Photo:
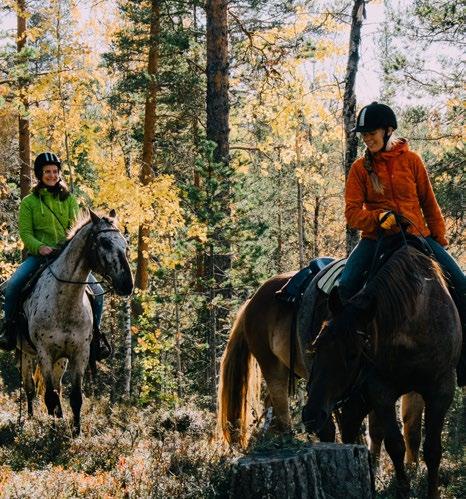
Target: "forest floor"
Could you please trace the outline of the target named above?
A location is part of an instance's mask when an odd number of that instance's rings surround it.
[[[230,480],[231,464],[238,455],[220,450],[213,440],[214,414],[196,408],[194,404],[170,410],[163,410],[152,407],[139,408],[122,404],[112,406],[107,399],[85,399],[82,418],[83,426],[82,437],[72,439],[68,402],[64,401],[66,419],[54,420],[46,415],[43,407],[37,405],[37,417],[18,423],[18,399],[0,393],[0,498],[73,498],[78,497],[101,498],[200,498],[227,497]],[[444,452],[441,467],[441,495],[447,499],[464,497],[466,486],[465,446],[466,442],[466,396],[458,389],[443,434]],[[394,498],[394,484],[392,478],[392,465],[384,453],[376,478],[377,498]],[[426,469],[423,463],[410,472],[412,481],[412,497],[425,497]]]

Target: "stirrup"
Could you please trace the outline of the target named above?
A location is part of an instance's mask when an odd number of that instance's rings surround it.
[[[293,303],[296,301],[296,297],[288,293],[283,287],[279,290],[275,292],[275,297],[281,301],[285,302],[286,303]]]
[[[11,351],[15,349],[16,345],[16,336],[12,330],[13,328],[13,321],[4,321],[1,328],[0,339],[0,350]]]

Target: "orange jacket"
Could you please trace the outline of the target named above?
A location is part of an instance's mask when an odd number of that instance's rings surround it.
[[[414,234],[421,234],[426,237],[430,235],[440,244],[446,247],[448,243],[445,237],[446,231],[444,219],[436,199],[425,167],[420,156],[410,150],[407,143],[404,139],[398,141],[391,150],[378,153],[374,156],[373,168],[384,188],[384,193],[378,193],[374,190],[369,174],[364,166],[364,158],[357,159],[352,166],[347,180],[345,194],[345,215],[348,225],[353,228],[362,230],[362,238],[375,239],[377,229],[379,225],[379,214],[388,210],[402,214],[413,222],[408,231]],[[396,232],[396,228],[388,232]]]

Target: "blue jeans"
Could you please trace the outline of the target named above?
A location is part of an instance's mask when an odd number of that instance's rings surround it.
[[[13,317],[20,298],[21,292],[25,284],[40,266],[43,260],[41,257],[33,255],[27,257],[25,261],[18,267],[8,281],[5,291],[5,300],[4,304],[5,320],[11,320]],[[99,327],[103,310],[103,295],[94,297],[94,305],[93,309],[95,322]],[[98,294],[103,292],[103,288],[96,281],[95,277],[90,273],[87,280],[91,282],[90,286],[93,292]]]
[[[8,320],[12,319],[20,298],[21,290],[29,279],[40,266],[42,259],[38,256],[33,255],[26,258],[26,259],[15,271],[8,281],[5,291],[5,300],[4,304],[5,320]]]
[[[361,289],[367,277],[376,249],[377,241],[370,239],[361,239],[349,256],[343,271],[339,279],[338,287],[340,297],[345,301],[349,299]]]
[[[452,256],[438,243],[432,237],[427,237],[426,239],[434,254],[444,273],[448,280],[449,284],[453,289],[455,300],[463,325],[466,323],[466,278],[464,273]]]
[[[350,255],[344,270],[339,280],[339,291],[342,299],[347,300],[361,289],[369,271],[376,249],[377,241],[368,239],[361,239]],[[454,289],[456,301],[462,321],[466,321],[466,278],[462,270],[454,259],[444,248],[431,237],[427,237],[426,240],[433,252],[443,271],[448,279],[450,284]]]
[[[104,299],[103,293],[104,291],[101,285],[97,283],[95,277],[90,273],[87,280],[93,283],[89,285],[92,291],[95,295],[94,300],[93,310],[94,320],[97,326],[100,327],[100,324],[103,311]]]

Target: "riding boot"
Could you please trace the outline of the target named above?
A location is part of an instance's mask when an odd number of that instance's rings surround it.
[[[99,327],[95,325],[94,329],[95,351],[95,360],[99,361],[103,360],[109,357],[112,353],[112,349],[104,333],[101,332]]]
[[[3,321],[0,327],[1,331],[0,332],[0,349],[5,351],[9,351],[13,350],[16,346],[16,330],[14,322],[12,319]]]

